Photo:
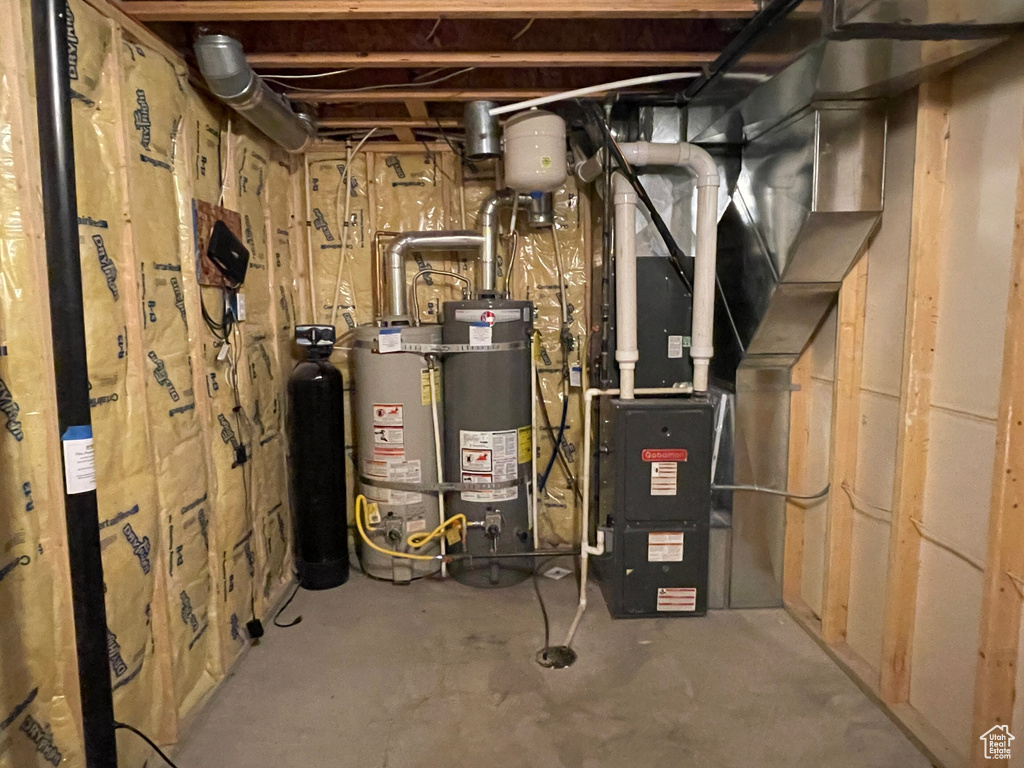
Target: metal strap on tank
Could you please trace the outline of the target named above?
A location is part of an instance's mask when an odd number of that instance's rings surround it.
[[[484,346],[472,346],[468,344],[432,344],[402,343],[400,347],[401,352],[438,355],[483,352],[508,351],[526,349],[530,344],[526,341],[516,341],[495,343]],[[377,345],[369,341],[360,340],[355,342],[355,347],[377,351]]]
[[[360,482],[372,486],[397,491],[421,493],[454,492],[467,492],[501,490],[518,486],[523,481],[519,479],[489,483],[408,483],[372,478],[359,474]]]

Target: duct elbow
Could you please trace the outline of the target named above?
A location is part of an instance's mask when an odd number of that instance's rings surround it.
[[[308,116],[294,112],[287,99],[270,89],[250,67],[240,42],[224,35],[203,35],[195,41],[194,48],[199,68],[211,93],[238,112],[269,138],[291,154],[306,151],[316,138],[315,126]]]

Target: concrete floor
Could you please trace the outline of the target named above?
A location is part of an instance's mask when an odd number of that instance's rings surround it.
[[[197,720],[176,759],[181,768],[437,768],[634,768],[771,768],[925,768],[929,763],[782,610],[713,612],[707,618],[612,621],[596,588],[577,637],[578,662],[567,670],[546,670],[533,661],[543,639],[541,616],[530,582],[506,590],[478,591],[452,583],[420,582],[404,588],[373,582],[354,572],[348,585],[326,593],[300,592],[282,620],[303,614],[303,622],[290,630],[270,626],[262,643],[249,652]],[[553,643],[561,641],[576,604],[572,577],[557,582],[540,579],[553,623]]]

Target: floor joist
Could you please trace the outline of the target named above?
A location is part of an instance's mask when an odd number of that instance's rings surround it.
[[[642,4],[625,0],[569,0],[559,3],[531,0],[513,3],[487,3],[476,0],[129,0],[121,3],[121,7],[136,18],[145,22],[160,21],[289,20],[303,19],[324,20],[431,18],[556,18],[577,19],[600,18],[719,18],[750,18],[758,12],[760,4],[757,0],[650,0]],[[805,3],[813,13],[820,11],[820,3]],[[802,15],[808,15],[809,10],[801,8]]]
[[[602,67],[661,68],[699,68],[713,62],[717,56],[716,52],[692,51],[655,52],[635,51],[533,51],[433,52],[417,51],[395,52],[349,52],[269,52],[249,53],[248,59],[253,68],[260,69],[379,68],[405,68],[428,67],[451,68],[467,67],[490,68],[543,67],[576,68],[593,66]],[[773,54],[749,54],[741,60],[742,69],[780,67],[790,60],[788,56]]]

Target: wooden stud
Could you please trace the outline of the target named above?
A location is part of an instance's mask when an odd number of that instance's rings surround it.
[[[349,68],[375,69],[382,68],[502,68],[531,67],[562,68],[605,67],[698,69],[713,62],[718,55],[716,51],[650,51],[560,51],[502,51],[480,52],[413,51],[401,52],[254,52],[247,55],[249,63],[256,69],[326,69]],[[752,53],[742,57],[742,69],[778,68],[789,62],[792,57],[781,54]]]
[[[803,488],[805,484],[805,474],[810,436],[808,416],[811,357],[806,351],[791,370],[792,391],[790,409],[790,428],[788,488]],[[783,579],[783,599],[787,606],[802,600],[802,591],[805,502],[787,498]]]
[[[524,0],[514,3],[488,3],[474,0],[180,0],[173,2],[162,0],[128,0],[120,3],[122,9],[141,21],[252,21],[394,19],[470,18],[489,19],[518,18],[558,18],[573,19],[618,18],[630,19],[643,18],[720,19],[753,17],[760,9],[758,0],[650,0],[642,4],[627,0],[564,0],[560,3],[551,3],[544,0]],[[819,15],[821,2],[806,2],[795,13],[805,17]]]
[[[929,435],[929,413],[939,294],[939,271],[946,245],[942,233],[949,204],[946,187],[951,81],[948,75],[923,83],[919,89],[916,134],[915,162],[903,360],[896,461],[882,647],[880,695],[890,705],[909,701],[920,548],[920,536],[912,521],[922,519]]]
[[[854,508],[842,485],[853,485],[856,474],[864,334],[868,269],[868,259],[863,255],[844,280],[839,296],[836,356],[830,441],[830,492],[827,503],[826,522],[824,580],[822,599],[822,635],[825,642],[832,644],[842,643],[846,640],[850,582]]]
[[[1012,262],[998,411],[996,453],[992,484],[986,565],[984,574],[982,607],[974,705],[974,728],[972,742],[972,766],[992,765],[992,761],[985,758],[980,736],[996,725],[1011,725],[1015,698],[1022,597],[1019,586],[1024,570],[1024,262],[1024,154],[1022,150],[1019,167],[1012,251]]]

